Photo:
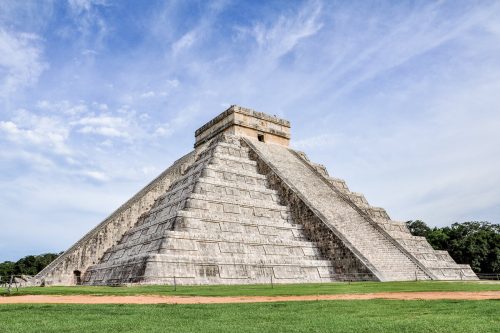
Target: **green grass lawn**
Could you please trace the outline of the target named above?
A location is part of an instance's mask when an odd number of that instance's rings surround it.
[[[148,286],[114,287],[81,286],[69,287],[38,287],[20,288],[18,292],[12,290],[12,295],[75,295],[79,294],[92,295],[169,295],[192,296],[249,296],[308,295],[338,294],[353,293],[397,292],[436,291],[500,291],[500,283],[468,282],[458,282],[421,281],[417,282],[355,282],[350,284],[346,283],[300,284],[290,284],[274,285],[273,289],[270,285],[235,285],[197,286],[178,286],[175,292],[172,286]],[[2,289],[0,295],[6,295],[6,290]]]
[[[369,301],[325,301],[236,304],[185,305],[0,305],[0,332],[202,332],[402,332],[500,332],[500,301],[405,301],[371,300]]]

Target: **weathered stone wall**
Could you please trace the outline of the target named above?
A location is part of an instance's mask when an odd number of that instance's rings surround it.
[[[184,170],[195,160],[195,152],[191,152],[175,162],[173,165],[140,191],[97,226],[50,264],[35,277],[35,283],[39,284],[43,283],[47,285],[72,285],[77,283],[77,278],[75,272],[79,273],[82,278],[88,267],[99,262],[105,251],[118,242],[122,237],[124,233],[132,227],[143,213],[150,209],[155,199],[167,190],[172,182],[183,174]]]

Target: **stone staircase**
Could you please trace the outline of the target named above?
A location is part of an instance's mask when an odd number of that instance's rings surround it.
[[[167,192],[158,197],[153,206],[123,237],[118,244],[107,251],[98,264],[89,268],[84,277],[84,284],[108,284],[141,283],[148,284],[173,283],[174,277],[177,284],[230,284],[263,283],[318,282],[333,281],[335,277],[330,260],[323,259],[316,244],[306,239],[302,226],[294,223],[287,206],[282,205],[276,191],[269,189],[266,177],[258,173],[256,162],[249,159],[249,148],[241,146],[239,137],[223,136],[209,144],[199,153],[197,161],[173,184]]]
[[[430,279],[434,276],[422,265],[402,246],[374,222],[362,214],[359,209],[341,195],[341,191],[335,191],[322,177],[327,176],[326,171],[315,165],[309,165],[297,154],[285,147],[261,143],[253,140],[244,139],[248,146],[252,148],[263,161],[269,165],[284,182],[300,195],[306,204],[314,210],[324,223],[333,229],[335,233],[344,240],[347,245],[370,270],[382,281],[401,280]],[[353,194],[359,201],[364,200],[359,195]]]
[[[325,167],[319,164],[311,162],[303,152],[296,152],[306,163],[310,165],[324,177],[341,193],[343,194],[373,221],[375,222],[417,260],[422,265],[437,278],[441,280],[477,280],[478,278],[472,270],[469,265],[464,265],[456,264],[447,251],[434,250],[424,237],[413,236],[403,222],[395,221],[391,220],[387,212],[383,208],[371,206],[366,199],[363,194],[350,191],[345,181],[334,177],[330,177]],[[420,274],[417,278],[423,278]]]

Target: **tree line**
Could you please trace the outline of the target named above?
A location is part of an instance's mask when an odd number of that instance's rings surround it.
[[[62,253],[62,252],[58,254],[54,253],[49,253],[38,255],[30,255],[23,258],[17,261],[18,262],[7,261],[0,263],[0,278],[4,281],[12,275],[35,275],[39,272]]]
[[[424,236],[435,250],[446,250],[455,261],[460,264],[469,264],[474,272],[479,273],[500,273],[500,225],[482,221],[484,222],[475,221],[459,223],[453,223],[451,226],[430,228],[425,222],[418,220],[405,222],[413,236]]]

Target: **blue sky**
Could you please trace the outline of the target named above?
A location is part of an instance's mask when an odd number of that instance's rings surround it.
[[[371,205],[385,207],[394,220],[420,219],[439,227],[456,221],[483,220],[499,223],[500,210],[500,2],[489,1],[151,1],[72,0],[68,1],[0,1],[0,261],[17,259],[25,255],[64,250],[178,158],[192,149],[195,129],[234,103],[291,120],[293,148],[305,151],[313,161],[325,164],[331,175],[346,179],[351,190],[364,193]]]

